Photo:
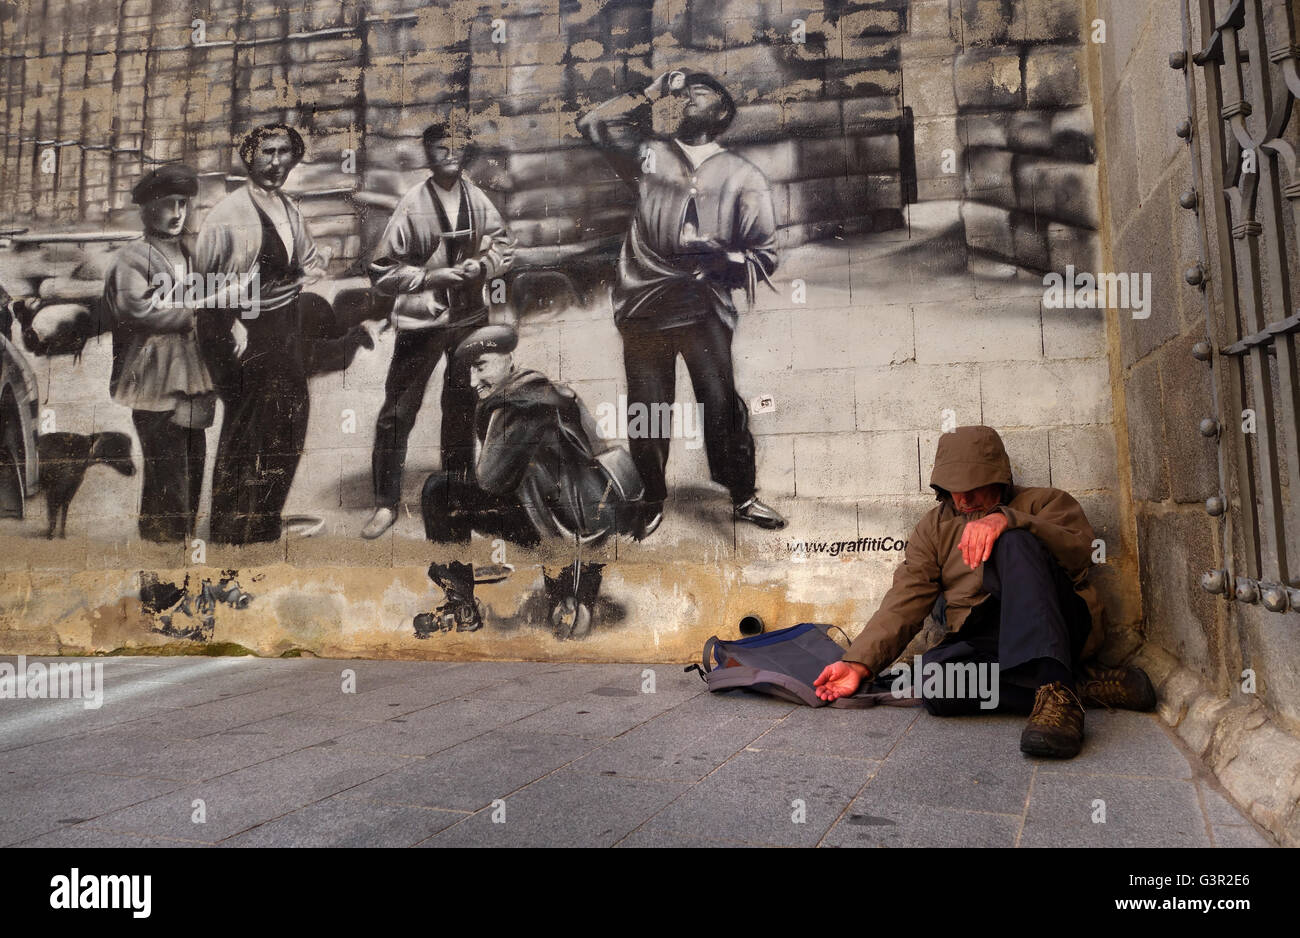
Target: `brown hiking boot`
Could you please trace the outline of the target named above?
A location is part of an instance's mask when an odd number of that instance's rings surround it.
[[[1079,695],[1085,706],[1132,710],[1146,712],[1154,710],[1157,703],[1156,692],[1147,674],[1139,668],[1123,667],[1119,668],[1089,668],[1085,670],[1086,678],[1079,685]]]
[[[1082,746],[1084,722],[1084,707],[1074,692],[1060,681],[1039,686],[1030,718],[1022,734],[1020,746],[1021,751],[1031,755],[1059,758],[1072,758],[1078,754]]]

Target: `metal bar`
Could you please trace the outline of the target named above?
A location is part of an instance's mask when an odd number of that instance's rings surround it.
[[[1263,145],[1280,131],[1290,106],[1290,94],[1286,90],[1281,106],[1273,100],[1272,79],[1266,45],[1262,6],[1262,0],[1249,0],[1246,4],[1246,37],[1251,75],[1251,104],[1264,128],[1265,141],[1255,148],[1264,230],[1262,237],[1268,269],[1266,285],[1274,315],[1283,316],[1292,309],[1288,259],[1284,241],[1283,208],[1280,190],[1278,157],[1275,151]],[[1275,364],[1279,384],[1276,405],[1276,426],[1285,460],[1285,484],[1289,498],[1276,502],[1278,536],[1277,581],[1293,586],[1292,560],[1296,555],[1290,548],[1288,532],[1300,532],[1300,423],[1300,376],[1297,372],[1294,341],[1288,333],[1278,337]]]
[[[1211,117],[1213,132],[1206,134],[1212,180],[1216,188],[1216,197],[1213,201],[1216,246],[1221,269],[1218,278],[1222,314],[1209,324],[1212,340],[1222,335],[1239,339],[1242,333],[1239,271],[1231,229],[1233,216],[1231,194],[1241,167],[1236,140],[1224,123]],[[1229,436],[1234,442],[1234,486],[1224,493],[1243,521],[1234,531],[1240,538],[1241,562],[1251,577],[1257,577],[1262,566],[1256,457],[1245,434],[1234,433]],[[1219,115],[1223,100],[1222,80],[1223,48],[1222,31],[1215,26],[1214,0],[1199,0],[1202,31],[1214,29],[1207,48],[1195,59],[1208,64],[1203,70],[1208,115]],[[1223,384],[1225,406],[1234,421],[1242,413],[1247,396],[1248,372],[1244,360],[1230,356]],[[1224,555],[1227,567],[1237,566],[1233,551]]]
[[[1212,115],[1218,114],[1222,103],[1218,64],[1206,57],[1208,65],[1202,69],[1209,130],[1204,136],[1209,162],[1209,190],[1201,167],[1197,135],[1193,135],[1192,163],[1193,182],[1199,203],[1212,215],[1208,220],[1202,211],[1200,229],[1203,250],[1208,263],[1210,237],[1214,239],[1221,269],[1210,279],[1210,287],[1203,295],[1207,335],[1213,348],[1222,336],[1239,339],[1241,332],[1238,314],[1236,264],[1230,228],[1230,202],[1220,182],[1225,178],[1224,153],[1224,125]],[[1225,567],[1234,566],[1234,540],[1239,538],[1240,556],[1249,576],[1258,577],[1260,564],[1254,458],[1246,439],[1242,433],[1232,433],[1231,460],[1228,447],[1217,447],[1221,493],[1233,509],[1224,513],[1222,558]],[[1214,370],[1212,386],[1216,391],[1216,410],[1222,423],[1226,412],[1238,416],[1243,408],[1246,377],[1242,360],[1230,356]],[[1192,41],[1189,4],[1197,0],[1186,0],[1182,5],[1184,42],[1189,50],[1198,46]],[[1199,19],[1203,33],[1214,23],[1211,0],[1199,0]],[[1196,112],[1195,85],[1189,68],[1186,85],[1190,118]],[[1210,298],[1210,289],[1216,291],[1223,315],[1218,316]]]
[[[1282,523],[1282,498],[1269,361],[1265,348],[1257,345],[1250,354],[1250,378],[1256,415],[1255,452],[1260,475],[1257,493],[1260,504],[1261,568],[1266,564],[1285,570],[1286,536]],[[1259,180],[1263,173],[1242,175],[1236,188],[1241,215],[1232,233],[1242,246],[1244,275],[1238,278],[1242,293],[1245,327],[1254,332],[1263,331],[1263,276],[1259,241],[1263,226],[1255,217]],[[1220,112],[1243,148],[1253,145],[1244,121],[1252,106],[1242,99],[1241,53],[1236,23],[1226,21],[1221,25],[1225,64],[1220,70],[1231,97]]]

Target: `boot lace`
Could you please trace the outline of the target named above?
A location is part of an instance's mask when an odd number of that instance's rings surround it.
[[[1064,685],[1058,683],[1041,686],[1036,695],[1034,713],[1034,717],[1050,724],[1059,725],[1066,723],[1075,706],[1080,713],[1085,708],[1076,694]]]

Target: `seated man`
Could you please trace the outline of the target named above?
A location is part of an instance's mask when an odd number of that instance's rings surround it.
[[[582,637],[588,632],[602,564],[580,562],[580,546],[595,544],[617,531],[628,531],[635,522],[628,504],[640,497],[642,485],[625,450],[602,445],[594,422],[573,391],[512,362],[518,336],[510,326],[485,326],[474,331],[456,348],[456,358],[468,363],[469,382],[479,399],[475,415],[475,431],[479,445],[472,481],[453,471],[437,471],[426,480],[421,499],[427,538],[433,541],[467,544],[472,530],[527,546],[543,545],[570,559],[561,570],[544,570],[552,623],[559,638]],[[457,629],[469,632],[480,626],[472,612],[472,573],[466,564],[453,562],[433,578],[453,584],[462,614]]]
[[[1027,754],[1069,758],[1081,751],[1085,704],[1150,711],[1156,696],[1147,675],[1138,669],[1084,670],[1079,664],[1098,649],[1104,637],[1097,594],[1087,581],[1095,535],[1078,503],[1066,492],[1050,488],[1020,488],[1013,485],[1009,461],[999,434],[990,427],[972,426],[941,435],[931,480],[940,504],[922,518],[908,539],[905,556],[881,605],[841,660],[826,667],[815,683],[821,698],[830,701],[856,692],[861,682],[891,663],[919,630],[940,594],[946,602],[947,638],[922,657],[922,665],[968,663],[994,667],[999,683],[999,709],[1031,714],[1019,747]],[[936,716],[979,711],[979,699],[925,696],[924,704]]]

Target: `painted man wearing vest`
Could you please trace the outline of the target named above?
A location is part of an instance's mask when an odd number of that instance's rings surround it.
[[[905,556],[882,603],[840,662],[828,666],[816,681],[819,697],[829,701],[855,693],[862,682],[891,664],[918,630],[941,596],[949,635],[922,657],[922,665],[972,664],[997,667],[999,709],[1031,714],[1019,744],[1023,753],[1070,759],[1082,749],[1085,704],[1150,711],[1157,701],[1147,674],[1136,668],[1094,669],[1081,664],[1096,652],[1103,639],[1101,609],[1095,589],[1087,582],[1096,537],[1076,499],[1060,489],[1015,487],[1002,439],[993,428],[972,425],[941,435],[930,483],[940,503],[923,517],[908,539]],[[980,712],[980,700],[969,694],[945,696],[923,696],[925,707],[938,716]],[[889,689],[887,678],[873,690]]]
[[[646,88],[604,102],[577,119],[578,130],[605,152],[619,175],[638,190],[638,207],[621,252],[613,295],[614,317],[622,337],[629,412],[673,403],[677,356],[683,356],[698,401],[703,405],[706,452],[712,478],[730,491],[735,517],[769,529],[783,528],[786,520],[756,497],[754,441],[748,427],[746,406],[735,387],[731,346],[738,318],[731,291],[744,288],[752,305],[757,281],[769,279],[777,264],[775,217],[769,183],[758,167],[715,142],[735,117],[736,105],[728,92],[711,74],[674,71],[663,75]],[[665,471],[670,441],[666,433],[653,438],[632,435],[628,445],[647,490],[640,536],[648,536],[659,524],[666,495]],[[671,139],[652,137],[652,104],[670,93],[684,100],[681,121]]]
[[[224,409],[213,473],[211,535],[216,542],[240,544],[276,541],[282,536],[282,513],[305,446],[310,406],[308,377],[315,371],[341,369],[358,348],[372,343],[360,325],[339,337],[322,338],[317,324],[334,318],[327,302],[303,288],[324,278],[331,252],[316,245],[297,205],[282,190],[293,170],[305,156],[305,144],[299,132],[284,124],[258,126],[245,137],[238,151],[248,173],[247,181],[211,208],[200,229],[195,248],[195,270],[207,274],[232,275],[255,285],[248,308],[225,305],[199,313],[199,333]]]
[[[386,382],[385,399],[377,420],[371,465],[376,509],[362,533],[365,538],[378,538],[395,522],[408,441],[431,376],[440,360],[447,359],[441,397],[441,468],[465,480],[473,465],[473,422],[476,397],[469,385],[467,366],[452,354],[467,335],[489,322],[484,286],[510,269],[513,259],[513,242],[495,205],[462,171],[471,151],[469,138],[440,124],[427,127],[422,139],[432,174],[400,200],[374,253],[369,275],[377,290],[395,298],[389,320],[398,332]]]

